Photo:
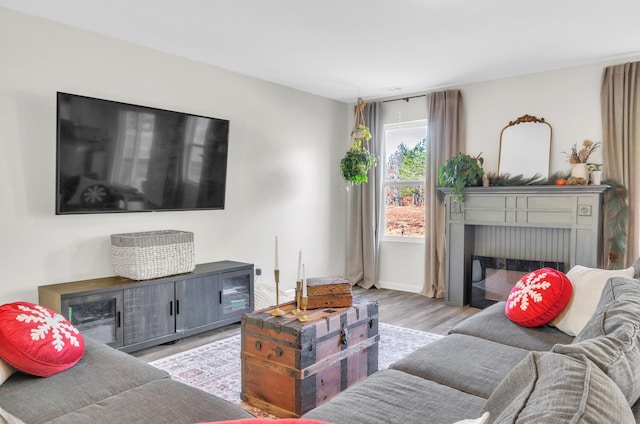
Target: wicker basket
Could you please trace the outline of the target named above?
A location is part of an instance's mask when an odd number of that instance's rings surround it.
[[[154,231],[111,235],[111,241],[112,261],[115,274],[121,276],[136,280],[144,280],[194,271],[195,265],[193,233],[189,232],[172,230],[164,230],[162,231]]]

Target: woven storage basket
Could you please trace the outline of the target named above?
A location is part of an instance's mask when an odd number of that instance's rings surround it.
[[[136,280],[144,280],[194,271],[195,265],[193,232],[170,230],[145,232],[120,234],[111,234],[111,241],[112,261],[115,274],[121,276]]]

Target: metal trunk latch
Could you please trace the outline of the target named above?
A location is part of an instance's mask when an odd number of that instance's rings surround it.
[[[341,329],[340,340],[341,340],[341,344],[344,345],[348,344],[349,338],[349,334],[348,329],[344,324]]]

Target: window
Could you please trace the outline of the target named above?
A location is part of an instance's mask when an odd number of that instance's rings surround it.
[[[383,154],[384,158],[383,200],[382,227],[384,228],[383,239],[391,240],[424,241],[425,214],[424,203],[426,176],[425,178],[426,162],[426,133],[427,125],[426,120],[385,125],[384,132]]]

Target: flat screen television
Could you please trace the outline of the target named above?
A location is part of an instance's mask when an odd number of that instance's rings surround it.
[[[229,120],[201,116],[66,93],[57,92],[57,121],[56,214],[116,213],[128,212],[224,209],[228,147]]]

